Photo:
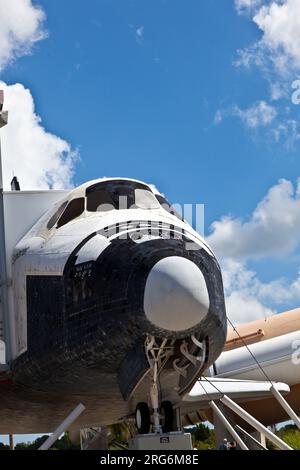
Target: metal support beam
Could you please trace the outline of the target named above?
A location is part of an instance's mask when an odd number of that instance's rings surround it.
[[[79,404],[58,427],[49,437],[40,447],[38,450],[48,450],[64,431],[66,431],[70,426],[79,416],[85,409],[85,407],[83,404]]]
[[[176,407],[178,408],[175,408],[175,415],[176,429],[177,431],[181,431],[182,429],[181,415],[181,411],[180,407]]]
[[[270,390],[276,399],[289,416],[294,422],[297,426],[299,430],[300,428],[300,420],[296,413],[293,410],[288,403],[274,385],[273,385]]]
[[[249,439],[254,445],[258,447],[258,451],[259,450],[268,450],[265,446],[254,437],[246,431],[240,426],[239,425],[235,425],[235,429],[236,429]],[[257,450],[257,449],[250,449],[253,450]],[[259,433],[260,435],[262,434],[260,433]]]
[[[219,418],[222,423],[228,431],[239,446],[240,446],[241,450],[249,450],[248,448],[238,434],[234,429],[222,412],[218,407],[214,401],[209,402],[209,404]]]
[[[255,429],[263,434],[271,441],[281,449],[284,450],[294,450],[284,442],[252,416],[236,403],[227,396],[225,394],[220,400],[223,404],[227,406],[239,416],[243,419]]]

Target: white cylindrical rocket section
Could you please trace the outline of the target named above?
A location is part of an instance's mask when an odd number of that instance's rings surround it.
[[[211,375],[215,375],[223,377],[228,377],[236,379],[261,380],[266,380],[266,377],[260,368],[257,363],[258,362],[268,377],[272,380],[277,380],[280,376],[280,381],[292,385],[296,384],[300,382],[300,331],[296,331],[291,333],[283,335],[249,345],[247,350],[245,346],[228,351],[223,352],[216,362],[214,369],[210,368]],[[255,358],[250,354],[249,349]]]

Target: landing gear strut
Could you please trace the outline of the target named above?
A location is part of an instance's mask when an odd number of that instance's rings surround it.
[[[173,353],[174,340],[170,342],[166,339],[159,344],[158,344],[153,336],[151,336],[146,339],[145,347],[146,353],[151,370],[151,375],[152,377],[150,391],[150,399],[152,411],[152,428],[154,433],[171,432],[173,429],[174,414],[172,404],[168,401],[163,401],[160,405],[159,396],[158,378],[161,371],[169,358]],[[136,408],[136,425],[139,433],[144,434],[149,433],[151,424],[150,413],[148,405],[145,403],[139,403]]]

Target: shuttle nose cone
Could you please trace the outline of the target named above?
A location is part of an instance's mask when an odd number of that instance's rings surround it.
[[[206,315],[209,309],[209,297],[205,279],[200,269],[191,260],[177,256],[172,256],[161,259],[154,265],[149,274],[146,283],[144,295],[144,311],[148,320],[158,327],[164,329],[178,332],[190,329],[198,324]]]

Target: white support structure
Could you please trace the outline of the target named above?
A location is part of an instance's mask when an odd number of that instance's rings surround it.
[[[0,144],[0,369],[6,369],[7,363],[9,363],[11,359],[10,331],[9,324],[9,317],[8,302],[7,287],[8,283],[6,265],[6,248],[5,237],[4,214],[3,178],[2,173],[1,141]],[[4,98],[4,94],[2,90],[0,90],[0,129],[7,124],[7,112],[2,111]]]
[[[209,404],[215,413],[216,413],[223,424],[228,431],[239,446],[240,446],[241,450],[249,450],[245,443],[243,441],[227,419],[222,412],[218,407],[214,401],[211,401]]]
[[[300,420],[296,413],[293,410],[288,403],[276,388],[273,384],[270,390],[276,399],[289,416],[294,422],[297,426],[299,430],[300,428]]]
[[[227,406],[239,416],[243,419],[255,429],[263,434],[271,441],[281,449],[284,450],[294,450],[289,446],[283,441],[279,438],[266,427],[263,425],[246,411],[236,403],[227,396],[225,394],[220,400],[223,404]]]
[[[85,409],[85,407],[83,404],[79,404],[58,427],[49,437],[40,447],[38,450],[48,450],[64,431],[66,431],[70,426],[79,416]]]
[[[239,430],[240,432],[256,445],[259,449],[264,450],[268,450],[265,445],[264,445],[260,442],[252,435],[246,431],[240,426],[239,425],[235,425],[235,429]],[[262,438],[265,438],[265,436],[260,433],[258,434],[264,437]]]

